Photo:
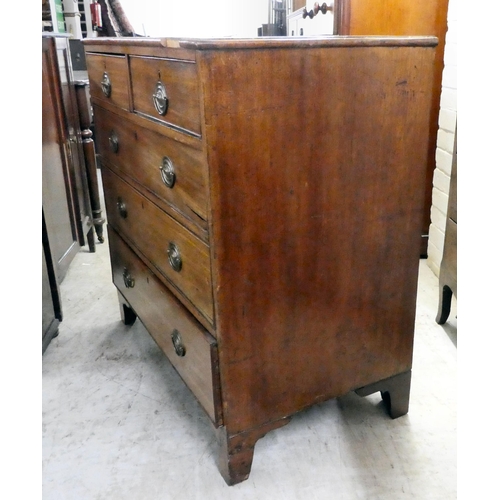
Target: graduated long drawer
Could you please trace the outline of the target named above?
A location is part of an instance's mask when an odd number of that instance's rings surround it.
[[[144,264],[127,244],[108,226],[108,232],[114,284],[129,303],[157,343],[213,421],[217,422],[220,414],[218,364],[216,341],[193,317]]]
[[[206,234],[208,205],[207,168],[202,151],[176,141],[162,134],[147,128],[147,122],[144,118],[142,127],[131,121],[95,105],[94,110],[95,119],[100,125],[96,135],[96,144],[104,162],[112,164],[136,181],[159,200],[167,204],[201,230],[198,234]]]
[[[167,280],[173,287],[174,292],[183,296],[206,318],[213,324],[213,305],[209,247],[202,241],[108,168],[103,168],[102,173],[108,220],[109,224],[127,239]]]

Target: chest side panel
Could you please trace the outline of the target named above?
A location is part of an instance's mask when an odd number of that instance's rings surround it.
[[[225,424],[234,433],[377,380],[403,372],[411,367],[418,263],[418,245],[423,204],[433,52],[429,47],[370,47],[213,51],[204,52],[201,79],[205,101],[205,124],[211,188],[213,274]]]

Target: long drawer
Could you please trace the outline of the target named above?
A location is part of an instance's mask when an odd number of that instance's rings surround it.
[[[216,340],[200,325],[143,263],[126,243],[108,225],[108,232],[114,284],[132,307],[154,339],[199,401],[214,423],[220,419],[220,397]]]
[[[205,231],[207,230],[207,205],[208,201],[207,170],[202,151],[193,148],[173,140],[159,133],[140,126],[109,111],[95,105],[94,110],[95,121],[99,124],[99,129],[96,133],[96,144],[104,162],[116,165],[119,169],[142,185],[152,194],[175,209]]]
[[[138,250],[173,286],[174,292],[183,294],[196,309],[213,324],[213,304],[209,247],[166,213],[108,168],[103,167],[102,176],[109,224],[135,246]]]

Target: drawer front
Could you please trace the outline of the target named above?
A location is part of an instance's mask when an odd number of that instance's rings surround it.
[[[109,224],[133,244],[158,270],[174,288],[175,292],[184,295],[195,308],[213,324],[213,307],[209,250],[208,246],[109,169],[103,168],[102,173],[107,215]]]
[[[195,63],[182,61],[156,58],[143,58],[131,56],[130,61],[131,80],[134,110],[174,126],[193,133],[201,136],[199,90]],[[155,105],[155,99],[159,109]]]
[[[114,165],[138,182],[161,200],[172,206],[206,231],[208,190],[207,185],[207,171],[202,152],[173,140],[158,133],[139,126],[95,105],[94,110],[95,123],[97,124],[96,137],[97,148],[105,161]]]
[[[128,70],[127,60],[125,56],[107,55],[86,54],[86,61],[89,78],[89,88],[93,103],[97,103],[100,101],[110,103],[120,108],[128,110],[130,106]]]
[[[108,232],[114,284],[129,303],[141,320],[144,325],[213,421],[217,422],[220,411],[218,383],[217,348],[215,339],[200,325],[157,278],[151,272],[130,248],[110,227]]]

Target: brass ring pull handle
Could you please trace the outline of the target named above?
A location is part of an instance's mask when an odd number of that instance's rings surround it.
[[[127,218],[128,214],[128,212],[126,206],[126,205],[120,197],[119,197],[117,201],[117,209],[119,214],[123,219]]]
[[[171,335],[172,342],[174,346],[175,351],[178,356],[181,357],[185,356],[186,352],[186,349],[182,342],[182,340],[180,332],[176,329],[174,329]]]
[[[161,115],[165,115],[168,109],[168,98],[165,87],[161,81],[158,81],[156,84],[155,90],[152,96],[154,106],[157,112]]]
[[[171,242],[170,241],[167,252],[169,263],[175,272],[180,272],[182,268],[182,259],[178,248],[175,243]]]
[[[109,144],[111,149],[115,155],[118,151],[119,147],[119,141],[118,136],[114,130],[113,129],[110,133],[109,140]]]
[[[175,184],[176,176],[173,163],[167,156],[164,156],[162,162],[160,166],[160,172],[162,180],[168,188],[173,188],[174,184]]]
[[[112,88],[110,78],[109,80],[109,76],[106,71],[105,73],[104,71],[101,83],[101,87],[102,91],[106,97],[110,98]]]
[[[135,280],[131,275],[127,268],[124,268],[123,271],[123,275],[122,273],[124,283],[126,288],[133,288],[135,285]]]

